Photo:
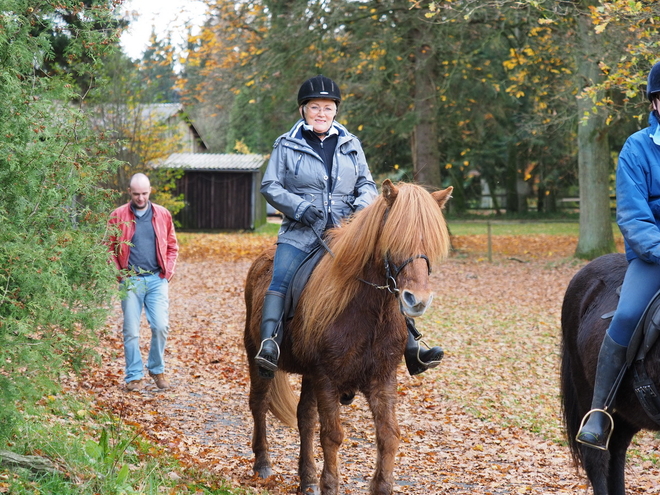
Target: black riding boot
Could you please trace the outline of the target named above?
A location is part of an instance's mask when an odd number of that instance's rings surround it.
[[[622,368],[625,364],[627,348],[618,344],[606,334],[599,352],[591,410],[585,416],[582,426],[576,437],[577,441],[591,447],[602,450],[607,450],[612,425],[610,416],[603,409],[608,396]]]
[[[444,352],[441,347],[437,347],[423,349],[420,345],[422,334],[416,329],[413,318],[405,317],[408,333],[408,338],[404,354],[406,365],[410,375],[417,375],[429,369],[437,366],[443,358]]]
[[[262,339],[260,349],[255,357],[255,361],[258,365],[260,369],[260,376],[267,378],[274,378],[274,372],[278,369],[277,363],[279,358],[280,352],[279,346],[282,339],[281,324],[284,308],[284,295],[276,292],[267,292],[264,299],[260,331]]]

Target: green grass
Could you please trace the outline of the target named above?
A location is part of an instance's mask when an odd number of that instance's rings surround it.
[[[571,221],[514,221],[482,220],[478,221],[472,220],[469,221],[448,219],[447,222],[451,235],[486,235],[488,232],[488,224],[490,221],[491,235],[537,235],[541,234],[550,235],[566,235],[577,236],[579,233],[579,223]],[[614,222],[612,226],[615,237],[620,234],[618,227]]]
[[[447,223],[452,235],[484,235],[488,233],[488,222],[491,227],[491,235],[536,235],[540,234],[553,235],[568,235],[577,236],[579,232],[579,222],[575,220],[515,220],[489,219],[473,219],[469,220],[449,217]],[[245,232],[246,234],[276,236],[281,225],[269,222],[252,232]],[[618,226],[614,222],[612,226],[615,236],[619,234]]]
[[[0,449],[22,455],[37,455],[52,460],[57,469],[56,473],[32,472],[24,468],[8,469],[0,466],[0,493],[22,494],[85,495],[130,495],[134,494],[155,495],[165,493],[190,493],[214,495],[237,495],[247,493],[242,490],[228,488],[218,476],[193,470],[184,466],[158,446],[151,443],[118,418],[98,409],[89,401],[69,395],[51,395],[25,407],[15,429],[15,433]]]
[[[273,223],[269,222],[256,229],[253,233],[259,235],[277,236],[280,227],[280,223]]]

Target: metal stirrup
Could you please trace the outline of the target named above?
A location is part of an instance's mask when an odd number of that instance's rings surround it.
[[[420,364],[429,368],[434,368],[440,364],[441,360],[433,360],[426,362],[421,360],[420,354],[421,352],[421,347],[420,343],[425,345],[428,351],[431,349],[422,338],[421,334],[419,339],[415,339],[417,342],[417,360]]]
[[[277,364],[272,362],[265,358],[260,356],[263,349],[264,342],[269,340],[273,341],[277,349],[277,353],[276,360],[279,360],[280,353],[280,349],[278,344],[274,337],[270,337],[261,341],[260,347],[254,359],[257,364],[261,367],[273,372],[278,370]]]
[[[576,439],[577,442],[588,446],[594,448],[606,451],[608,450],[610,439],[614,429],[614,421],[611,415],[608,411],[604,409],[597,409],[592,409],[586,413],[581,422]],[[596,412],[600,412],[606,415],[610,422],[610,429],[604,446],[594,444],[584,441],[579,438],[580,434],[579,432],[581,431],[589,417]]]

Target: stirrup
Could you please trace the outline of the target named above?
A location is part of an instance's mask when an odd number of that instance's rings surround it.
[[[262,340],[260,347],[254,359],[258,366],[272,372],[278,371],[277,361],[279,360],[280,353],[280,349],[278,344],[274,337],[269,337],[269,338]],[[260,355],[263,350],[264,342],[271,340],[275,345],[277,353],[275,362],[273,362]]]
[[[589,447],[601,450],[607,451],[609,445],[610,439],[614,429],[614,421],[610,413],[604,409],[595,408],[587,412],[583,418],[580,424],[578,432],[575,439],[577,442],[585,445]],[[600,412],[606,415],[610,422],[610,427],[609,432],[604,446],[602,446],[587,442],[580,439],[579,436],[582,429],[590,416],[596,412]]]
[[[416,354],[417,360],[421,365],[425,366],[429,369],[433,368],[439,365],[441,361],[444,356],[444,350],[441,357],[437,360],[433,360],[426,362],[422,360],[420,354],[422,350],[421,343],[426,347],[426,350],[431,350],[431,347],[420,337],[419,339],[415,339],[417,342],[417,352]]]

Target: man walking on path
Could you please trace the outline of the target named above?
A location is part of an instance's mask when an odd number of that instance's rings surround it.
[[[119,280],[126,295],[121,304],[124,318],[123,327],[123,336],[125,359],[125,379],[127,392],[141,390],[144,368],[139,345],[140,318],[144,308],[151,331],[151,341],[146,368],[159,389],[167,389],[169,385],[164,376],[164,354],[169,328],[169,310],[168,285],[174,273],[178,252],[178,246],[172,217],[168,209],[148,201],[151,190],[150,181],[146,175],[138,173],[131,178],[129,186],[130,202],[114,210],[110,216],[109,225],[111,232],[109,246],[115,264],[119,272]]]

